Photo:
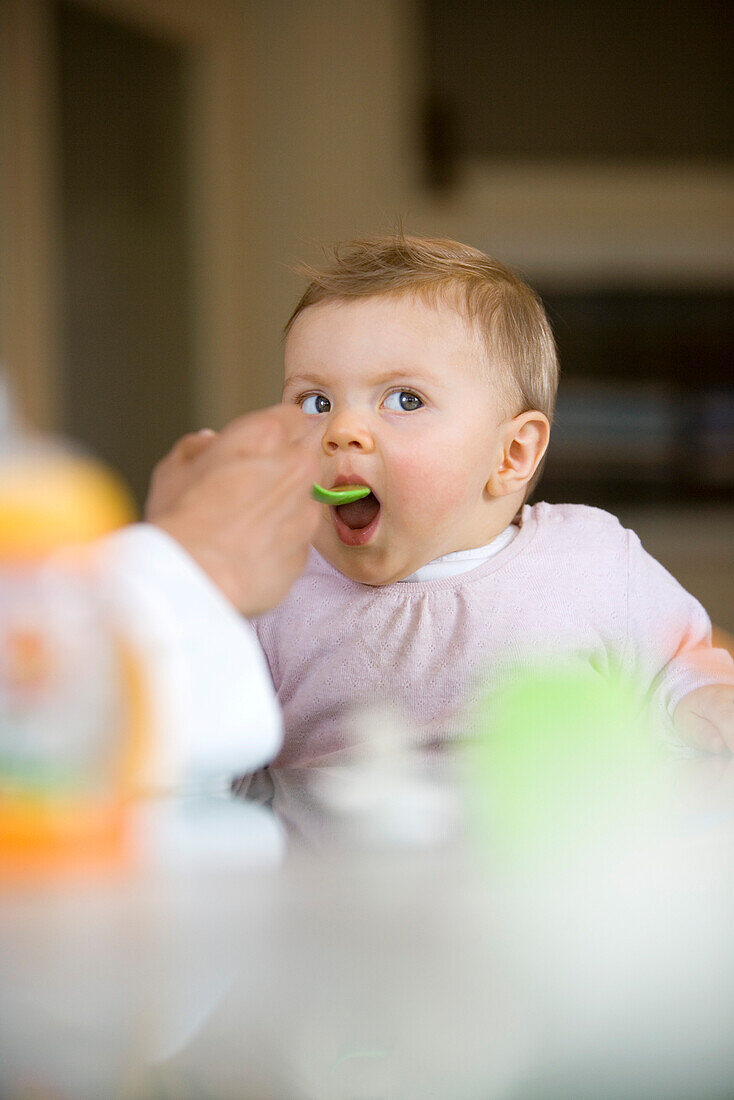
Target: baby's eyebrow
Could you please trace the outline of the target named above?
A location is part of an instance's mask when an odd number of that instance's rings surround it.
[[[393,369],[381,375],[374,380],[376,385],[382,385],[390,382],[401,383],[419,383],[423,382],[430,383],[434,383],[438,380],[430,373],[421,368],[407,366],[409,367],[397,368]]]
[[[298,373],[289,376],[284,381],[284,389],[290,385],[299,385],[303,384],[314,385],[319,385],[323,384],[320,378],[314,375]]]
[[[370,385],[381,386],[389,383],[410,385],[411,384],[428,384],[437,385],[440,381],[435,375],[420,367],[413,367],[409,365],[392,368],[373,378],[367,379]],[[298,372],[291,375],[284,380],[283,389],[293,386],[307,385],[312,386],[323,386],[327,384],[316,374]]]

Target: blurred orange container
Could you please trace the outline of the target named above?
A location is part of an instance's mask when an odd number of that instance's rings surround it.
[[[131,497],[120,481],[103,466],[58,444],[16,438],[0,452],[0,874],[5,877],[118,868],[130,855],[126,819],[138,761],[147,738],[144,681],[139,661],[116,626],[112,608],[95,576],[95,540],[135,517]]]

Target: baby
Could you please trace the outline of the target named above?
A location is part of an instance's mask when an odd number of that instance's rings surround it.
[[[321,484],[329,488],[354,483],[370,486],[370,496],[356,503],[324,508],[308,567],[280,606],[255,621],[285,717],[285,741],[276,765],[296,766],[329,762],[345,748],[350,713],[364,704],[384,703],[404,713],[420,746],[436,745],[466,735],[466,705],[510,670],[528,670],[553,660],[562,667],[622,678],[661,719],[670,737],[718,750],[734,747],[734,663],[727,652],[711,647],[711,625],[702,607],[642,548],[637,537],[604,510],[574,505],[526,504],[548,446],[558,375],[554,338],[539,297],[514,274],[476,249],[453,241],[399,236],[352,242],[321,270],[305,269],[311,282],[286,326],[284,402],[297,405],[310,423],[314,450],[320,455]]]

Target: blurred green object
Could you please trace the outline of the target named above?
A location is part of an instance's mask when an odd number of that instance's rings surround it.
[[[507,677],[504,688],[483,694],[474,711],[474,735],[466,751],[469,817],[481,837],[502,850],[582,846],[641,824],[653,812],[657,796],[651,773],[653,737],[642,710],[642,702],[629,687],[589,669],[582,670],[546,667]]]

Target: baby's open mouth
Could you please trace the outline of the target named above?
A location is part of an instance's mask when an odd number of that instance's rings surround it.
[[[345,546],[354,547],[366,546],[372,539],[380,525],[381,517],[381,503],[371,491],[369,495],[357,501],[332,507],[331,512],[337,536]]]
[[[357,501],[347,504],[337,506],[335,510],[343,524],[351,530],[362,530],[371,524],[376,517],[380,509],[380,503],[373,493]]]

